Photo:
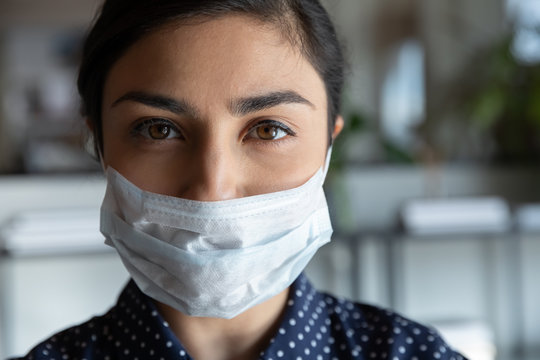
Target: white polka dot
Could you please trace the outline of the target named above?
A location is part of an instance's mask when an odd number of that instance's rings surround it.
[[[290,341],[289,343],[289,347],[292,349],[295,348],[295,342],[294,341]]]
[[[398,348],[398,351],[402,354],[404,354],[406,351],[405,347],[401,346]]]
[[[277,356],[281,358],[282,357],[284,356],[284,352],[282,350],[278,350],[280,351],[277,351]]]
[[[286,330],[282,328],[280,328],[279,331],[280,334],[283,335],[286,333]]]
[[[289,319],[289,323],[291,326],[295,326],[296,324],[296,320],[294,318],[290,318],[292,319]]]
[[[167,348],[171,348],[173,344],[171,343],[173,342],[169,341],[166,343],[166,346]]]
[[[297,336],[299,340],[303,340],[304,338],[304,337],[303,333],[299,333]]]
[[[326,345],[323,349],[323,352],[327,354],[330,353],[330,348],[327,346]]]

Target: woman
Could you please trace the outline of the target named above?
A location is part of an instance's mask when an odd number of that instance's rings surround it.
[[[78,83],[87,122],[94,135],[95,147],[106,173],[108,186],[102,209],[101,229],[108,244],[115,247],[133,279],[122,292],[117,305],[104,315],[56,335],[32,350],[26,359],[302,359],[462,359],[431,330],[387,311],[346,301],[315,291],[301,272],[316,250],[330,240],[331,228],[322,188],[332,143],[344,124],[338,112],[343,81],[343,57],[329,17],[317,0],[107,0],[86,42]]]

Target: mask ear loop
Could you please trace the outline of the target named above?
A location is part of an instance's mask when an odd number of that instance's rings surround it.
[[[327,173],[329,169],[331,159],[332,151],[332,146],[330,146],[327,152],[325,162],[323,169],[323,178],[326,178]]]
[[[104,157],[101,148],[98,147],[97,151],[98,155],[97,153],[101,166],[103,172],[106,173],[107,169],[107,167],[104,161]]]

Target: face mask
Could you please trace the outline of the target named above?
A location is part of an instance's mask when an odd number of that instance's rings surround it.
[[[278,192],[230,200],[211,202],[202,202],[151,193],[139,189],[112,168],[107,169],[107,190],[101,209],[101,231],[106,238],[106,243],[117,250],[125,266],[138,286],[145,294],[190,316],[226,318],[232,318],[252,307],[276,295],[288,287],[303,270],[318,248],[330,241],[332,230],[325,196],[322,188],[330,156],[329,150],[326,163],[313,177],[300,187]]]

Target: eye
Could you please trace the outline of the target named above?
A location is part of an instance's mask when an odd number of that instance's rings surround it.
[[[248,133],[247,137],[266,141],[277,140],[285,137],[289,135],[294,136],[295,134],[292,130],[283,124],[277,121],[271,120],[264,120],[255,125]]]
[[[184,138],[176,126],[170,121],[166,119],[160,118],[150,118],[152,119],[147,119],[136,125],[133,131],[136,135],[139,135],[152,140],[165,140],[175,138]]]

